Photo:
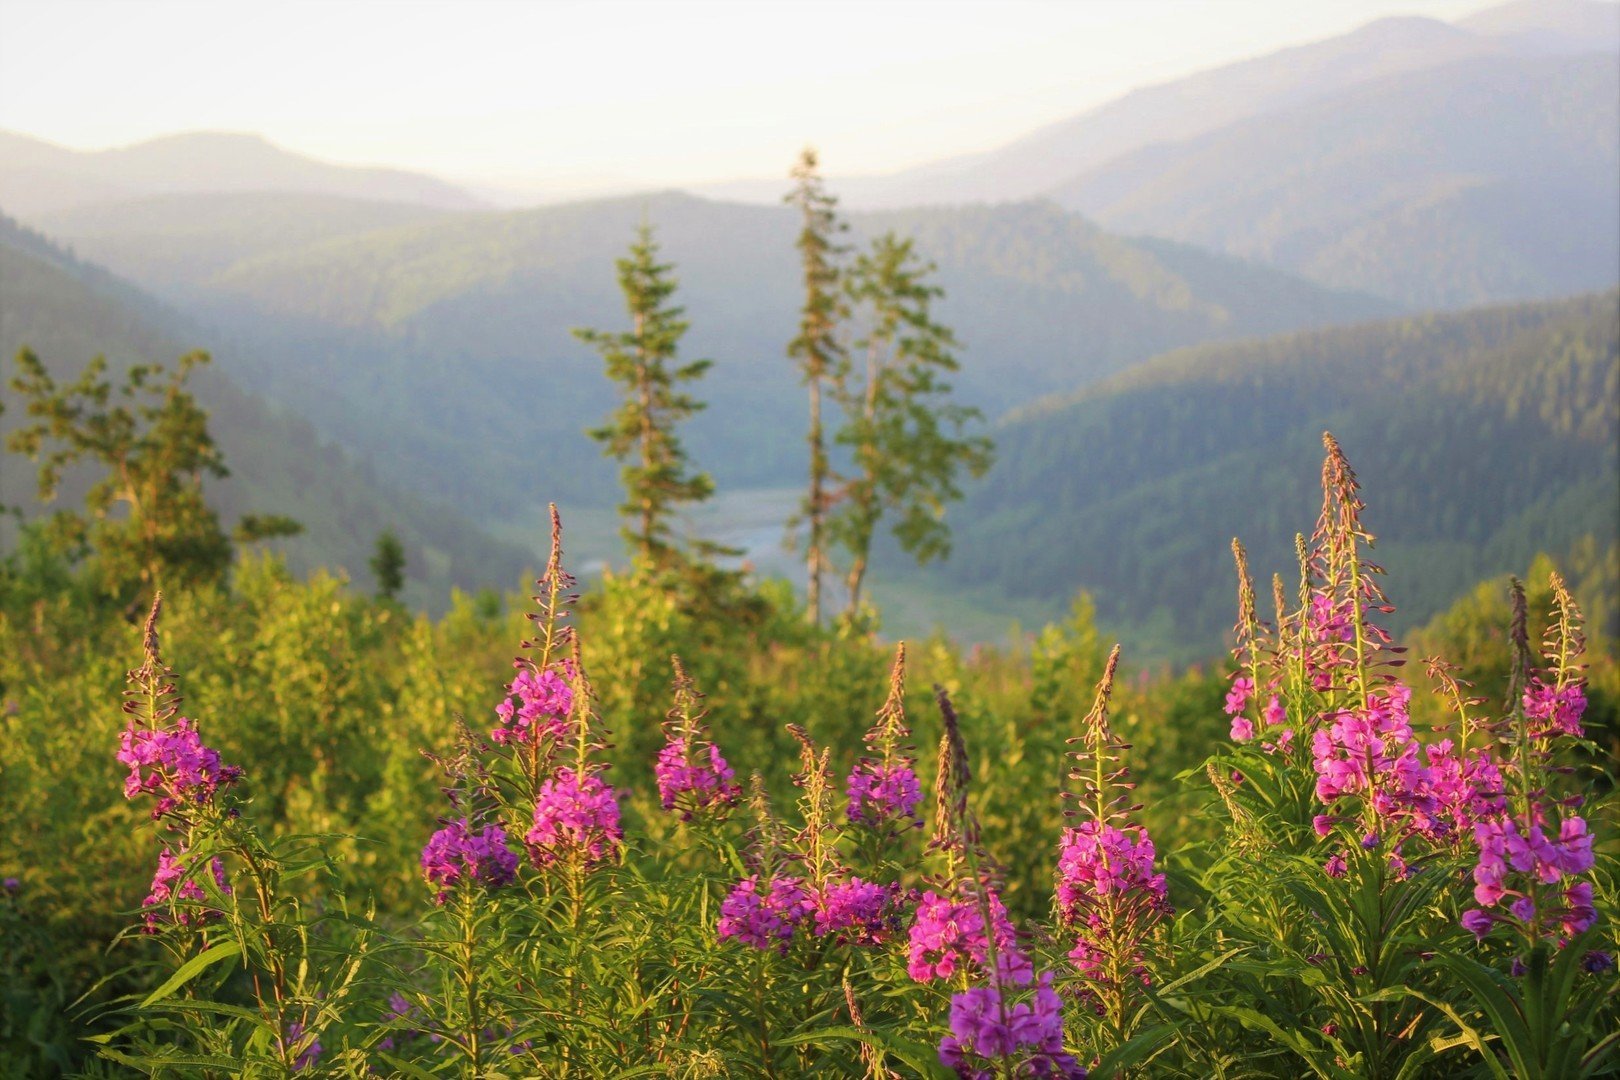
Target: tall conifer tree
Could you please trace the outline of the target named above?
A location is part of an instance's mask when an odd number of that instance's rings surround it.
[[[712,363],[705,359],[682,364],[677,361],[678,343],[690,325],[682,318],[683,309],[670,303],[677,284],[670,274],[672,265],[659,262],[652,227],[642,224],[627,257],[617,260],[618,276],[632,327],[621,333],[576,328],[575,336],[601,353],[608,377],[620,385],[623,400],[604,426],[589,433],[604,445],[604,453],[621,461],[627,500],[619,507],[625,522],[622,532],[639,566],[658,573],[675,569],[687,561],[688,553],[676,545],[671,521],[681,505],[701,502],[714,492],[709,475],[692,471],[674,428],[706,406],[681,389],[700,378]],[[690,547],[701,558],[726,551],[721,546],[699,540]]]
[[[822,607],[822,579],[827,570],[827,540],[825,524],[831,502],[833,475],[827,451],[822,412],[825,391],[835,392],[847,373],[848,357],[838,339],[838,327],[847,314],[838,259],[845,250],[836,240],[846,227],[836,216],[836,198],[826,192],[820,176],[816,152],[807,146],[791,173],[795,186],[784,201],[801,211],[802,225],[797,244],[801,257],[804,291],[799,332],[788,347],[789,357],[796,361],[809,394],[809,487],[799,518],[807,525],[807,616],[819,625]]]
[[[865,354],[864,372],[841,381],[834,388],[844,419],[836,440],[849,448],[853,468],[826,523],[829,537],[850,555],[846,577],[848,612],[858,610],[877,526],[886,512],[898,515],[891,529],[903,550],[923,562],[949,553],[949,530],[943,519],[946,503],[960,498],[959,474],[982,475],[991,463],[992,446],[988,437],[964,435],[966,425],[981,418],[977,409],[951,403],[945,376],[958,369],[954,334],[932,318],[932,303],[944,293],[928,280],[935,267],[916,257],[912,242],[888,233],[875,240],[869,253],[860,254],[849,272],[846,292],[865,332],[853,343],[857,355]]]

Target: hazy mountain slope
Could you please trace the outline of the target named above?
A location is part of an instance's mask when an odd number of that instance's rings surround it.
[[[1284,266],[1327,284],[1373,291],[1416,306],[1459,305],[1480,300],[1557,295],[1612,284],[1620,273],[1620,64],[1610,55],[1478,59],[1374,82],[1309,106],[1244,122],[1186,142],[1140,150],[1058,188],[1053,197],[1115,229],[1167,236]]]
[[[32,223],[49,235],[69,241],[76,254],[159,293],[183,293],[187,285],[209,278],[244,260],[345,235],[431,220],[448,211],[420,204],[376,201],[321,194],[188,192],[146,196],[132,200],[100,203],[39,214]]]
[[[0,204],[13,216],[32,222],[44,214],[74,207],[173,192],[285,192],[312,193],[458,209],[478,207],[481,202],[455,186],[432,177],[395,169],[332,165],[279,148],[259,135],[205,132],[166,136],[126,147],[97,151],[75,151],[17,133],[0,132]]]
[[[214,364],[193,376],[198,398],[210,412],[212,431],[223,450],[232,476],[211,484],[211,498],[229,522],[247,511],[285,513],[305,523],[307,534],[280,544],[294,567],[342,566],[364,584],[370,579],[366,564],[379,531],[392,527],[406,544],[411,601],[437,607],[444,603],[449,586],[511,588],[534,555],[490,540],[465,520],[382,487],[346,453],[320,438],[307,422],[272,408],[242,389],[232,376],[237,358],[221,353]],[[6,368],[0,393],[7,405],[0,427],[9,432],[26,419],[9,386],[12,358],[22,346],[30,346],[59,378],[74,376],[94,355],[103,354],[115,365],[137,362],[172,362],[183,352],[209,343],[135,290],[103,272],[69,258],[0,217],[0,352]],[[32,466],[24,458],[0,454],[0,502],[36,509]]]
[[[1613,52],[1620,47],[1620,6],[1606,0],[1523,0],[1483,11],[1454,25],[1423,17],[1384,18],[1342,35],[1279,51],[1130,92],[1113,101],[1049,125],[986,152],[949,158],[885,176],[835,177],[848,206],[869,208],[1019,199],[1036,196],[1113,159],[1156,145],[1183,141],[1247,119],[1298,108],[1362,84],[1476,57],[1579,52]],[[713,197],[764,202],[779,198],[779,182],[750,180],[709,185],[696,190]]]
[[[1007,597],[1061,600],[1082,587],[1095,593],[1102,618],[1142,644],[1184,654],[1213,650],[1234,616],[1228,539],[1243,537],[1264,582],[1275,569],[1292,581],[1290,535],[1313,527],[1322,430],[1337,434],[1362,478],[1380,561],[1391,569],[1402,622],[1421,621],[1483,577],[1520,568],[1538,550],[1560,552],[1588,533],[1610,542],[1620,531],[1620,294],[1613,292],[1571,301],[1471,311],[1176,351],[1072,397],[1050,400],[1016,414],[997,430],[1001,460],[956,515],[956,554],[940,574]]]
[[[1080,172],[1150,144],[1192,137],[1236,121],[1321,97],[1370,79],[1498,50],[1500,46],[1489,39],[1433,19],[1410,17],[1381,19],[1342,36],[1287,49],[1130,92],[1109,103],[1039,129],[988,152],[957,157],[880,177],[837,177],[836,183],[849,206],[866,208],[1021,199],[1039,195]],[[769,198],[761,184],[744,185],[713,185],[702,190],[718,197]]]
[[[693,326],[685,353],[717,361],[699,392],[712,406],[690,426],[693,455],[728,485],[796,483],[802,471],[803,395],[783,353],[800,304],[794,217],[788,210],[726,204],[669,194],[591,202],[505,214],[472,214],[338,239],[250,259],[192,285],[193,310],[255,345],[251,382],[382,464],[392,480],[483,514],[554,497],[605,504],[614,500],[615,472],[581,432],[604,416],[613,399],[597,358],[570,337],[571,326],[618,327],[625,317],[612,268],[644,216],[656,225]],[[960,395],[993,415],[1048,392],[1082,383],[1179,344],[1378,316],[1391,309],[1369,298],[1327,291],[1290,276],[1173,244],[1122,240],[1048,204],[858,216],[853,239],[890,227],[917,236],[920,249],[938,262],[947,297],[939,312],[966,345]]]
[[[1509,40],[1516,49],[1526,52],[1579,52],[1614,49],[1620,42],[1620,4],[1598,0],[1514,0],[1458,20],[1456,25],[1472,32]]]

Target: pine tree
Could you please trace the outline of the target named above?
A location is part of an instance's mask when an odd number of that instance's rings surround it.
[[[796,361],[809,394],[809,488],[798,518],[807,525],[807,614],[812,623],[819,625],[822,611],[822,578],[828,568],[825,522],[831,503],[831,485],[835,481],[827,451],[822,414],[824,391],[836,392],[846,376],[849,359],[838,338],[838,328],[849,312],[840,285],[843,276],[837,261],[845,250],[835,240],[846,227],[836,216],[836,198],[825,192],[814,148],[806,148],[790,174],[796,185],[784,201],[800,210],[803,225],[797,242],[803,274],[804,296],[799,334],[788,346],[788,355]]]
[[[677,362],[678,343],[690,325],[682,317],[683,309],[669,302],[676,288],[671,265],[659,262],[652,227],[642,224],[628,256],[617,261],[618,278],[632,326],[625,333],[575,329],[575,336],[601,353],[608,377],[619,385],[623,400],[604,426],[589,433],[604,445],[604,453],[621,461],[627,500],[619,507],[625,522],[622,532],[639,567],[658,574],[682,570],[731,550],[703,540],[691,541],[684,550],[673,538],[673,517],[682,505],[702,502],[714,492],[709,475],[692,471],[674,428],[706,406],[680,388],[701,378],[711,361]]]
[[[384,530],[378,537],[369,564],[375,583],[377,596],[386,601],[395,600],[403,587],[406,559],[402,542],[392,530]]]
[[[866,332],[853,345],[865,358],[865,372],[834,384],[844,420],[836,439],[851,450],[852,468],[827,523],[828,537],[850,555],[846,580],[849,614],[858,610],[875,535],[883,515],[896,514],[892,530],[902,549],[922,563],[949,553],[950,535],[944,520],[945,505],[962,497],[957,478],[963,473],[981,476],[992,462],[992,444],[987,437],[963,435],[966,425],[981,418],[976,409],[950,403],[946,375],[958,369],[955,336],[932,318],[932,305],[944,292],[927,280],[936,268],[916,257],[912,242],[888,233],[874,241],[870,252],[859,255],[848,276],[847,294]]]

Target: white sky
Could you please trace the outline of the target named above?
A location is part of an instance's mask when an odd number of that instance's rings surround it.
[[[734,2],[501,0],[0,0],[0,126],[84,150],[188,130],[257,131],[288,148],[332,161],[398,165],[463,180],[526,188],[639,187],[780,174],[805,143],[816,144],[832,174],[876,173],[993,146],[1139,86],[1341,32],[1387,14],[1420,14],[1449,20],[1490,5],[1490,0],[1020,0],[966,3],[949,0],[759,0]]]

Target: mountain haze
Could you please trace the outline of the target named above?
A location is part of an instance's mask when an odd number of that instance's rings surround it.
[[[85,215],[59,215],[60,238],[184,302],[188,311],[254,348],[242,350],[244,379],[377,464],[391,482],[482,515],[502,515],[552,499],[608,505],[616,496],[615,470],[582,434],[610,409],[613,396],[598,359],[569,334],[573,326],[619,327],[625,318],[613,268],[643,218],[655,225],[693,327],[683,354],[717,361],[699,392],[712,406],[689,427],[693,457],[728,487],[797,483],[802,473],[804,397],[783,351],[797,324],[800,287],[792,212],[665,194],[499,213],[470,213],[257,251],[218,270],[239,242],[225,229],[218,252],[199,251],[182,212],[171,213],[173,236],[160,235],[137,217],[119,234],[116,219],[73,230]],[[964,342],[958,396],[993,416],[1045,393],[1070,388],[1177,345],[1388,315],[1388,304],[1177,244],[1125,240],[1046,203],[857,215],[852,242],[889,228],[916,237],[919,251],[937,262],[946,296],[939,313]],[[196,276],[177,283],[171,274],[189,264]]]
[[[850,207],[975,203],[1050,197],[1116,231],[1182,240],[1294,271],[1322,284],[1366,290],[1409,307],[1459,307],[1493,301],[1544,298],[1613,285],[1620,280],[1620,152],[1620,4],[1596,0],[1508,3],[1452,24],[1419,17],[1386,18],[1344,34],[1139,90],[981,154],[958,157],[883,177],[837,178],[835,186]],[[775,185],[751,182],[702,189],[738,199],[770,199]]]
[[[296,570],[340,566],[363,583],[370,581],[367,564],[377,533],[390,527],[403,539],[407,554],[408,597],[413,603],[442,608],[450,586],[507,588],[516,585],[525,566],[537,563],[533,554],[489,539],[465,520],[380,485],[365,466],[317,434],[309,424],[245,391],[233,376],[237,358],[226,350],[192,376],[193,390],[210,415],[210,430],[223,451],[230,477],[209,481],[210,498],[228,525],[245,512],[288,514],[306,525],[305,535],[276,543]],[[209,342],[203,334],[117,278],[75,260],[6,219],[0,218],[0,354],[6,363],[0,393],[7,406],[0,418],[0,434],[27,422],[22,406],[9,388],[14,354],[25,345],[33,349],[59,381],[73,378],[93,356],[106,355],[114,371],[132,363],[160,363],[171,367],[179,356]],[[0,455],[0,503],[21,507],[30,515],[39,510],[32,466],[24,457]],[[82,479],[63,493],[68,504],[82,488]]]
[[[115,149],[80,152],[21,134],[0,131],[0,207],[12,216],[31,223],[40,215],[75,207],[174,192],[260,192],[309,193],[417,204],[445,209],[471,209],[484,204],[446,181],[404,170],[333,165],[288,151],[255,134],[200,132],[167,136]]]
[[[1476,57],[1556,53],[1611,53],[1620,48],[1620,5],[1604,0],[1524,0],[1492,8],[1451,24],[1427,17],[1386,17],[1336,37],[1286,49],[1129,92],[1117,99],[1019,137],[994,150],[951,158],[884,176],[834,176],[847,206],[865,208],[1022,199],[1041,195],[1110,160],[1156,144],[1172,143],[1209,133],[1236,122],[1304,106],[1362,84]],[[772,200],[779,184],[751,180],[705,186],[702,191],[716,196],[753,200]]]
[[[1056,200],[1117,230],[1166,236],[1288,268],[1322,283],[1374,292],[1417,307],[1457,306],[1479,301],[1554,296],[1612,284],[1620,272],[1620,60],[1597,53],[1578,56],[1479,58],[1380,80],[1310,105],[1235,124],[1199,138],[1137,151],[1055,189]]]

